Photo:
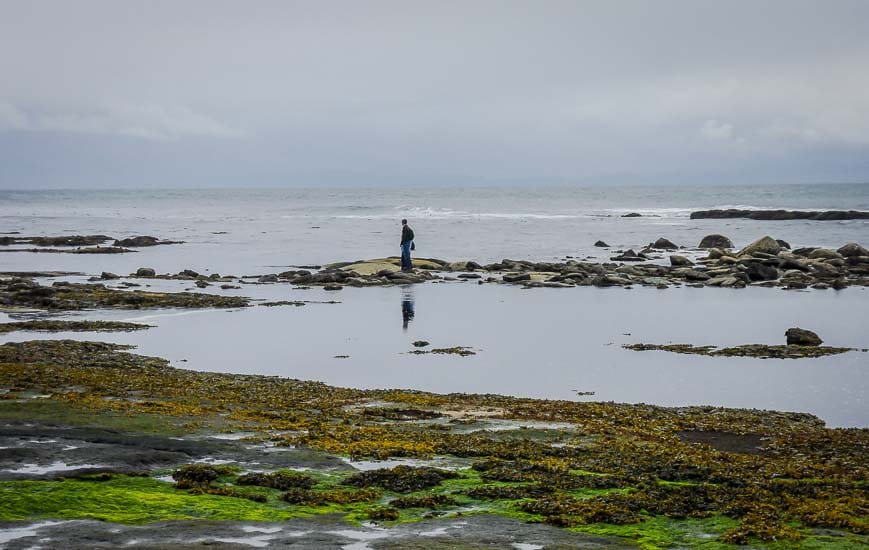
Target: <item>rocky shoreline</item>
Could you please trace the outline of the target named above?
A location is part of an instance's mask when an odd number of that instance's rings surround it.
[[[172,368],[162,359],[131,354],[127,346],[79,341],[32,341],[0,345],[0,528],[21,533],[20,545],[32,544],[37,536],[66,537],[35,521],[64,522],[74,540],[114,541],[112,533],[136,533],[146,545],[163,540],[135,529],[135,525],[164,526],[172,533],[199,533],[199,521],[209,521],[217,533],[240,533],[233,525],[255,525],[276,537],[256,539],[264,546],[283,544],[288,529],[328,544],[347,540],[328,538],[328,530],[370,533],[379,525],[384,538],[418,524],[435,531],[459,520],[507,529],[513,542],[601,546],[683,547],[731,544],[850,547],[867,544],[865,477],[869,429],[827,429],[819,419],[807,414],[708,407],[667,407],[527,399],[495,395],[437,394],[407,390],[358,390],[284,378],[200,372]],[[433,540],[430,545],[483,543],[488,528]]]

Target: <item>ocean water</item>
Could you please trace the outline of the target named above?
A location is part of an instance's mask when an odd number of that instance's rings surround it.
[[[663,352],[631,352],[620,347],[627,343],[686,343],[724,346],[752,343],[783,344],[785,329],[797,325],[817,331],[828,345],[869,349],[869,289],[857,287],[842,291],[692,288],[650,289],[592,288],[522,290],[518,287],[454,282],[383,288],[348,288],[334,294],[318,288],[299,290],[287,285],[244,285],[238,291],[210,287],[207,292],[272,300],[338,300],[342,303],[222,311],[90,311],[67,314],[69,318],[134,320],[156,325],[150,330],[127,334],[70,333],[66,334],[11,333],[0,337],[0,342],[41,338],[73,338],[134,344],[140,353],[168,358],[174,366],[199,370],[270,374],[364,388],[402,387],[441,392],[500,393],[545,398],[641,402],[665,405],[712,405],[811,412],[833,426],[869,426],[869,353],[857,352],[826,358],[788,361],[676,355]],[[417,233],[418,254],[451,260],[472,259],[483,262],[509,258],[549,260],[570,256],[606,259],[611,253],[592,246],[599,238],[616,247],[638,248],[662,236],[691,248],[707,233],[724,233],[740,246],[766,234],[800,245],[838,246],[852,240],[869,246],[869,221],[818,222],[806,221],[689,220],[690,211],[710,208],[869,209],[869,185],[708,188],[476,189],[349,190],[257,190],[0,192],[0,232],[18,231],[25,235],[104,234],[119,237],[145,234],[187,242],[118,255],[0,253],[0,271],[44,269],[85,272],[76,282],[105,270],[125,275],[142,265],[173,273],[184,269],[245,275],[275,272],[286,266],[385,256],[398,253],[399,219],[407,217]],[[412,340],[427,339],[436,347],[469,346],[478,353],[470,357],[408,355]],[[152,281],[152,289],[199,291],[184,281]],[[407,322],[402,312],[410,305],[416,314]],[[625,212],[640,212],[643,218],[621,218]]]
[[[592,245],[600,239],[617,248],[639,248],[663,236],[682,246],[696,246],[706,233],[725,233],[738,247],[766,234],[799,245],[839,246],[849,241],[869,242],[869,220],[832,222],[725,220],[689,220],[690,211],[709,208],[869,209],[869,184],[865,185],[815,185],[748,187],[659,187],[527,188],[295,189],[124,191],[0,191],[0,232],[17,231],[27,235],[102,234],[118,237],[147,234],[166,239],[183,240],[186,244],[100,259],[107,270],[125,274],[142,265],[173,272],[183,269],[239,274],[268,272],[274,266],[307,265],[399,254],[400,219],[407,218],[416,232],[417,255],[451,260],[470,259],[486,263],[506,258],[546,261],[570,256],[603,259],[611,254]],[[0,256],[0,263],[8,267],[88,269],[94,259],[70,255],[7,254]],[[630,211],[644,214],[639,218],[621,218]]]

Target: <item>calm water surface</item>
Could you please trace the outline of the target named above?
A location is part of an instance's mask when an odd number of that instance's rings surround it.
[[[811,412],[834,426],[869,426],[869,353],[857,352],[817,359],[785,360],[691,356],[657,352],[631,352],[620,347],[626,343],[687,343],[724,346],[751,343],[783,344],[785,329],[796,325],[817,331],[829,346],[869,347],[867,289],[796,292],[773,289],[601,289],[591,288],[522,290],[513,286],[448,283],[385,288],[346,289],[336,293],[318,289],[293,290],[287,285],[250,286],[230,293],[272,299],[340,300],[341,304],[312,304],[302,307],[259,307],[227,311],[89,312],[71,317],[135,320],[157,325],[154,329],[128,334],[64,334],[12,333],[0,341],[40,338],[75,338],[135,344],[140,353],[168,358],[177,367],[199,370],[276,375],[360,388],[409,388],[443,392],[495,393],[543,398],[605,400],[666,405],[713,405]],[[468,346],[478,352],[473,357],[408,355],[412,340],[429,340],[434,347]],[[182,290],[178,282],[164,282],[161,288]],[[594,397],[578,397],[575,391],[594,391]]]

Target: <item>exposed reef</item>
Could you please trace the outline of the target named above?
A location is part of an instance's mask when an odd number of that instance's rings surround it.
[[[787,359],[814,358],[840,354],[856,350],[852,348],[846,348],[823,346],[751,344],[721,348],[714,346],[696,346],[689,344],[640,344],[625,344],[623,348],[635,351],[666,351],[676,353],[712,356],[743,357],[751,357],[765,359]]]
[[[52,320],[33,320],[17,322],[0,323],[0,334],[18,331],[59,332],[123,332],[149,329],[151,325],[137,323],[114,321],[74,321]]]
[[[41,285],[30,279],[22,278],[0,279],[0,307],[8,308],[19,307],[52,310],[77,310],[99,308],[139,309],[164,307],[175,308],[228,308],[245,307],[249,305],[248,298],[195,293],[174,293],[119,290],[108,288],[101,284],[86,284],[63,282],[56,282],[49,286]]]
[[[690,219],[725,219],[740,218],[758,220],[804,220],[831,221],[861,219],[869,219],[869,212],[856,211],[852,210],[846,211],[831,210],[827,211],[805,211],[771,210],[715,209],[691,212]]]
[[[684,285],[699,287],[743,288],[747,286],[770,286],[796,290],[809,288],[820,289],[840,289],[850,286],[869,286],[869,251],[855,243],[849,243],[836,250],[810,247],[789,249],[789,244],[771,237],[762,237],[737,252],[728,248],[709,247],[713,245],[733,245],[724,235],[709,235],[702,240],[698,251],[707,254],[693,260],[683,255],[669,254],[669,266],[651,262],[662,254],[680,247],[662,236],[642,250],[619,250],[608,262],[598,263],[571,259],[564,262],[539,262],[505,259],[499,262],[484,265],[471,261],[448,262],[436,259],[415,259],[413,272],[400,272],[399,258],[390,258],[328,264],[318,271],[300,270],[257,276],[257,284],[284,283],[306,286],[321,286],[336,290],[343,286],[380,286],[414,284],[430,281],[474,281],[478,284],[493,283],[517,284],[525,288],[568,288],[577,286],[624,287],[639,285],[660,288]],[[161,278],[183,278],[183,273],[156,277]]]
[[[867,544],[869,501],[865,490],[869,429],[827,429],[819,419],[807,414],[705,407],[664,407],[607,403],[540,400],[491,395],[439,394],[404,390],[358,390],[283,378],[188,371],[172,368],[162,359],[131,354],[125,346],[79,341],[33,341],[0,345],[0,439],[0,521],[89,518],[122,525],[185,520],[285,521],[292,518],[336,515],[350,522],[377,521],[391,526],[409,524],[436,514],[449,519],[468,513],[506,516],[526,522],[542,522],[584,533],[612,537],[609,542],[651,547],[744,544],[761,547],[838,545],[843,548]],[[87,473],[66,472],[65,480],[32,471],[65,452],[73,454]],[[402,465],[354,472],[345,461],[388,458]],[[93,461],[131,460],[134,454],[141,458],[136,472],[121,472]],[[516,430],[467,430],[493,421],[515,422]],[[82,450],[55,449],[48,439],[77,438]],[[452,470],[427,465],[434,458],[457,461]],[[295,473],[273,463],[292,460],[306,471]],[[244,472],[249,461],[258,461],[266,471]],[[245,440],[215,439],[227,431],[239,434]],[[119,453],[119,444],[135,446],[135,453]],[[47,440],[41,444],[18,444],[36,436]],[[548,427],[521,429],[529,421]],[[158,479],[172,472],[174,484]]]

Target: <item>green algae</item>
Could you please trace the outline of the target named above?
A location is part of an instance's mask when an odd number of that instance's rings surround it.
[[[68,519],[91,519],[128,524],[139,524],[163,521],[205,519],[211,520],[280,521],[299,515],[289,508],[274,504],[266,504],[205,494],[197,495],[177,490],[167,483],[147,478],[118,476],[103,482],[74,480],[56,481],[0,481],[0,516],[5,520],[34,520],[47,518]]]

